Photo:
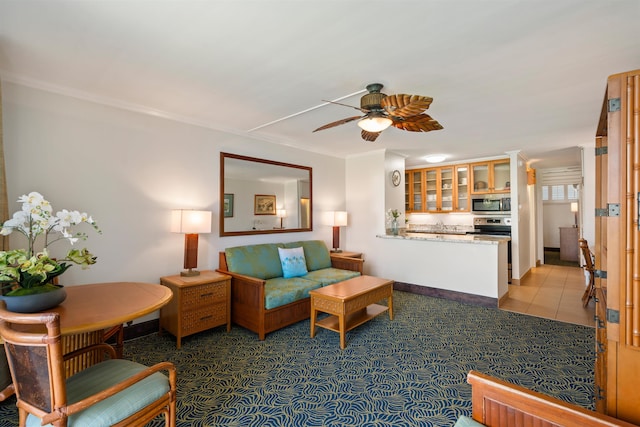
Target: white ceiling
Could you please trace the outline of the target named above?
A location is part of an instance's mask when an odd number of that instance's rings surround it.
[[[345,158],[372,150],[387,149],[407,156],[407,165],[423,164],[417,157],[440,152],[449,156],[448,161],[495,156],[519,149],[530,159],[546,159],[536,167],[551,167],[579,162],[575,146],[592,145],[609,75],[640,68],[640,0],[453,0],[384,1],[272,0],[248,1],[132,0],[126,1],[0,0],[0,75],[2,79],[268,141]],[[412,133],[389,128],[373,143],[362,141],[356,122],[315,133],[311,130],[332,121],[359,114],[356,110],[336,105],[315,106],[361,91],[371,82],[384,83],[384,94],[405,93],[434,97],[428,113],[442,124],[445,129],[426,133]],[[340,101],[357,107],[361,93]]]

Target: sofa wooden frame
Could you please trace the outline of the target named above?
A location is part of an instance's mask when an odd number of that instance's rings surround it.
[[[265,340],[266,334],[306,319],[310,318],[310,301],[309,297],[281,306],[270,309],[265,309],[265,295],[264,286],[267,281],[264,280],[228,271],[228,267],[225,252],[219,252],[219,267],[217,271],[231,276],[231,314],[232,322],[257,333],[260,340]],[[331,255],[331,266],[335,268],[359,272],[363,275],[363,259]]]
[[[472,419],[488,427],[515,427],[530,426],[551,427],[555,426],[568,427],[639,427],[633,424],[562,401],[556,398],[539,393],[475,371],[469,371],[467,381],[472,387]]]

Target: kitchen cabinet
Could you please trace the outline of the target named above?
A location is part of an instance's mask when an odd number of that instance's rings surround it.
[[[470,199],[469,170],[469,166],[465,164],[466,165],[457,165],[455,168],[455,210],[459,212],[470,212]]]
[[[510,192],[510,159],[495,160],[471,164],[471,179],[472,183],[471,194],[485,194],[506,193]]]
[[[470,211],[469,196],[469,167],[465,164],[447,166],[407,171],[405,189],[405,208],[409,212],[446,213],[456,211]]]
[[[425,196],[426,212],[435,213],[444,211],[449,213],[453,208],[453,167],[447,167],[445,168],[425,169]]]
[[[408,170],[405,174],[405,212],[422,212],[424,205],[424,196],[423,192],[424,184],[423,180],[424,172],[423,168],[418,170]]]

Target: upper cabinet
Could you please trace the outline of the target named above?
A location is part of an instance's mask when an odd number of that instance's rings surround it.
[[[421,170],[408,170],[405,174],[405,212],[422,212],[424,205],[424,195],[423,191],[424,185],[424,170],[420,169]]]
[[[446,213],[456,211],[469,211],[468,165],[453,165],[451,166],[406,171],[406,180],[405,209],[409,212]]]
[[[510,181],[510,159],[497,160],[471,164],[471,179],[472,183],[471,192],[473,194],[504,193],[509,193],[511,188]]]
[[[469,165],[457,165],[455,168],[455,179],[456,177],[455,186],[456,190],[455,192],[456,210],[460,212],[470,211],[470,200],[469,171]]]

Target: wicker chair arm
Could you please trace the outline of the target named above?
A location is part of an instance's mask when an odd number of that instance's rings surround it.
[[[71,415],[78,412],[86,409],[96,403],[114,395],[157,372],[163,371],[167,371],[170,385],[170,390],[175,390],[177,375],[176,369],[174,364],[170,362],[160,362],[130,377],[123,381],[86,398],[67,406],[67,415]],[[49,422],[45,416],[42,420],[43,424]]]

